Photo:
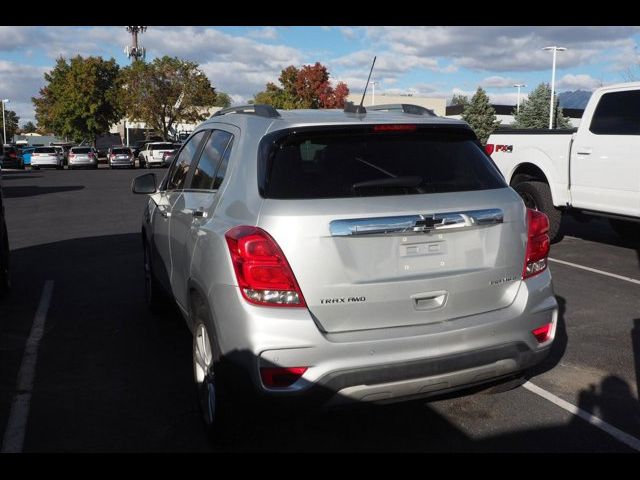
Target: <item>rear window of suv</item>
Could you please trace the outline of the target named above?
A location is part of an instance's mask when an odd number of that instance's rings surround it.
[[[112,154],[118,155],[121,154],[130,154],[131,152],[129,148],[116,148],[112,149]]]
[[[258,181],[261,195],[266,198],[293,199],[338,198],[454,192],[506,188],[503,178],[469,130],[460,128],[406,125],[383,125],[332,129],[309,128],[286,132],[277,132],[266,137],[261,142],[259,158]]]
[[[82,147],[78,148],[72,148],[71,151],[72,153],[79,154],[85,154],[93,152],[91,151],[93,150],[89,147]]]
[[[149,145],[149,150],[153,151],[154,150],[158,150],[175,149],[174,145],[171,143],[164,143],[160,144],[153,144]]]

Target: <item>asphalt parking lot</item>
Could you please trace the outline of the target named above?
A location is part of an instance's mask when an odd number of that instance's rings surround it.
[[[528,384],[500,394],[476,393],[459,398],[302,415],[279,412],[243,423],[220,442],[213,445],[204,435],[192,380],[191,335],[174,310],[155,316],[147,311],[143,298],[142,248],[139,236],[141,212],[146,199],[129,193],[130,181],[143,171],[101,169],[83,171],[4,171],[2,178],[11,250],[14,289],[9,297],[0,301],[0,432],[5,452],[16,442],[16,432],[24,436],[21,450],[26,452],[199,451],[381,451],[452,452],[626,452],[640,450],[640,248],[619,239],[603,220],[595,220],[582,224],[569,219],[563,223],[564,240],[552,246],[550,267],[561,312],[554,351]],[[16,383],[32,326],[37,321],[43,324],[42,338],[37,349],[35,375],[31,389]],[[18,409],[24,425],[14,419]],[[38,309],[46,296],[48,307]]]

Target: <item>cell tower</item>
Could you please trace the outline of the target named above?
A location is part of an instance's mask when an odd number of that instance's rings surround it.
[[[146,53],[145,48],[138,44],[138,34],[141,34],[145,32],[147,28],[146,26],[127,26],[126,29],[131,34],[132,38],[131,45],[127,45],[124,50],[125,54],[133,61],[141,59],[144,60]]]

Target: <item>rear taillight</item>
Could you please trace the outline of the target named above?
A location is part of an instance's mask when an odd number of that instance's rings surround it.
[[[260,368],[261,378],[264,385],[268,387],[288,387],[297,381],[306,371],[308,367],[297,367],[275,368],[269,368]]]
[[[552,327],[552,323],[549,323],[533,330],[532,333],[538,342],[539,343],[543,343],[550,339],[551,335]]]
[[[495,146],[494,144],[486,144],[485,147],[485,152],[489,155],[490,155],[494,152]]]
[[[245,299],[251,303],[264,306],[291,307],[305,307],[306,303],[299,286],[284,254],[275,241],[268,233],[258,227],[246,226],[239,226],[231,229],[225,235],[230,252],[238,284]]]
[[[71,158],[75,158],[75,154],[70,153],[68,156],[68,158],[73,159]]]
[[[18,157],[17,156],[16,152],[9,152],[9,157],[14,159]]]
[[[545,270],[547,266],[547,259],[550,248],[550,240],[547,234],[549,230],[549,221],[547,215],[537,210],[527,209],[527,221],[528,235],[523,273],[523,279],[529,278],[538,274]]]
[[[93,158],[94,154],[92,153],[88,153],[88,157],[91,158]]]

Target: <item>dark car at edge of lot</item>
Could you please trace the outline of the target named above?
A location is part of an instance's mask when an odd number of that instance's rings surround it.
[[[0,297],[10,289],[9,262],[9,247],[7,230],[4,212],[4,205],[2,197],[2,188],[1,179],[2,175],[0,170]]]

